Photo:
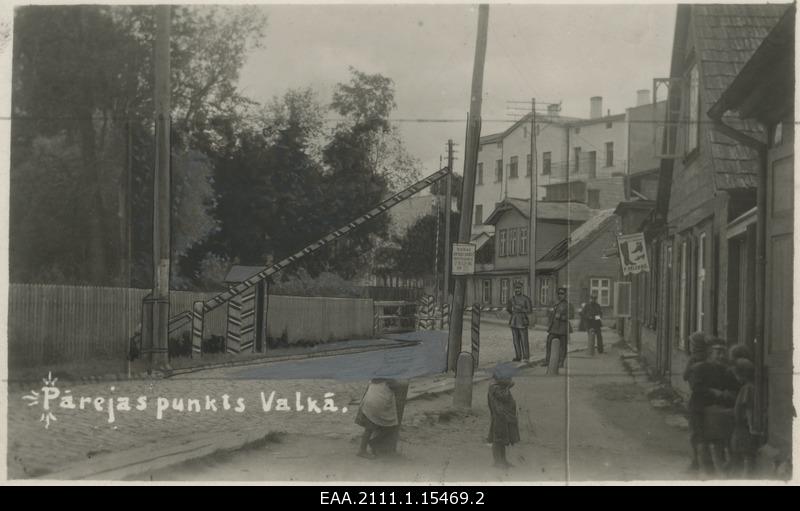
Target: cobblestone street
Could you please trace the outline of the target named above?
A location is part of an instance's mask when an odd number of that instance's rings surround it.
[[[23,478],[40,476],[71,464],[98,458],[107,454],[159,443],[188,441],[200,435],[265,428],[273,431],[296,432],[323,437],[338,432],[345,434],[352,432],[354,414],[368,379],[389,367],[399,368],[407,377],[438,374],[444,363],[443,333],[436,340],[414,346],[297,361],[279,362],[201,371],[162,380],[112,382],[63,386],[58,384],[60,396],[50,402],[55,419],[47,429],[42,421],[42,406],[29,407],[23,398],[30,391],[14,390],[9,393],[9,433],[8,478]],[[487,321],[482,324],[481,366],[486,367],[513,357],[509,329],[501,324]],[[287,398],[292,409],[296,407],[296,393],[301,393],[303,405],[307,407],[309,397],[316,400],[322,408],[325,393],[331,393],[338,408],[349,406],[348,411],[313,413],[314,420],[309,420],[309,411],[262,411],[261,392],[267,399],[274,390],[276,399]],[[123,398],[129,398],[131,411],[115,411],[113,423],[109,423],[108,404],[112,398],[119,407]],[[533,354],[541,351],[546,333],[531,329]],[[64,409],[56,406],[69,394],[78,409]],[[169,406],[158,419],[159,398],[169,399]],[[147,399],[147,409],[142,411],[135,409],[141,396]],[[188,410],[190,399],[197,400],[202,411]],[[224,410],[222,401],[227,394],[232,409]],[[244,399],[244,411],[236,411],[238,397]],[[214,402],[217,410],[207,409],[206,396]],[[412,339],[421,336],[406,334],[401,338]],[[84,397],[84,410],[80,409],[80,397]],[[183,405],[183,412],[172,409]],[[467,337],[464,348],[470,346]]]

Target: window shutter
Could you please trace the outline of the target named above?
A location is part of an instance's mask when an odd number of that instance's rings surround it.
[[[631,316],[631,282],[616,282],[614,285],[613,302],[614,306],[613,309],[615,317],[622,318],[627,318]]]

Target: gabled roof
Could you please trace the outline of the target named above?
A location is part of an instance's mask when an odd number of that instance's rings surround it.
[[[590,211],[586,204],[575,202],[537,201],[537,219],[548,220],[561,220],[573,222],[584,222],[590,218]],[[489,216],[484,223],[495,226],[504,213],[515,210],[527,220],[530,215],[530,199],[525,199],[508,198],[498,204]]]
[[[701,105],[714,105],[788,8],[790,4],[755,4],[751,5],[710,4],[706,5],[679,5],[673,50],[671,76],[682,77],[684,70],[684,43],[687,33],[695,33],[695,53],[701,69]],[[713,130],[707,130],[711,158],[715,173],[714,182],[717,190],[755,187],[758,162],[758,153]],[[724,121],[734,128],[759,139],[763,136],[760,126],[756,122],[742,120],[731,116]]]
[[[537,261],[537,269],[555,270],[561,267],[578,254],[594,240],[600,233],[616,224],[618,218],[615,214],[615,210],[611,209],[599,211],[585,223],[577,228],[566,238],[557,244]]]
[[[500,142],[510,133],[523,124],[529,124],[531,121],[531,113],[524,116],[502,132],[481,136],[480,141],[481,145]],[[585,121],[583,119],[558,115],[537,114],[537,124],[541,123],[546,124],[556,124],[566,126],[572,123]],[[599,119],[594,121],[599,122]]]

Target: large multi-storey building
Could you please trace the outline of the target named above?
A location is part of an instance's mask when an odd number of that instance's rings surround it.
[[[613,208],[626,197],[625,176],[657,168],[653,139],[654,125],[646,121],[654,118],[654,107],[649,101],[649,90],[639,90],[636,106],[618,115],[602,115],[602,97],[590,98],[590,119],[561,116],[557,107],[549,106],[547,115],[537,115],[536,121],[537,199],[550,201],[575,201],[584,203],[591,209],[604,209]],[[529,114],[503,132],[482,137],[479,150],[473,220],[476,231],[485,231],[487,227],[481,227],[497,203],[509,198],[530,199],[532,163],[531,118]],[[663,103],[658,103],[655,108],[663,111]]]

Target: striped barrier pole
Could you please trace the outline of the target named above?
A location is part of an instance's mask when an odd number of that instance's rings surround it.
[[[472,309],[471,328],[472,357],[474,368],[478,367],[479,360],[480,340],[480,326],[481,308],[479,304],[475,304]]]
[[[318,250],[349,233],[361,225],[386,211],[445,177],[450,170],[445,167],[381,202],[379,205],[342,227],[309,245],[292,255],[269,267],[265,268],[251,277],[210,299],[204,303],[205,312],[209,312],[262,281],[266,278],[282,270],[302,258]]]
[[[193,303],[192,314],[192,356],[202,356],[203,325],[204,321],[203,306],[203,301],[196,301]]]

